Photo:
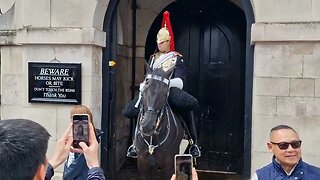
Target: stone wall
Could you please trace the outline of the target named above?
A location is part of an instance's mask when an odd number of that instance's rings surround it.
[[[320,48],[319,36],[320,24],[307,22],[297,23],[297,21],[308,21],[306,14],[313,11],[314,7],[307,8],[306,5],[300,5],[299,13],[305,18],[297,18],[293,15],[284,14],[276,19],[272,15],[267,17],[268,7],[272,5],[262,2],[257,3],[268,4],[267,9],[255,9],[257,21],[271,21],[267,23],[257,22],[252,26],[252,43],[255,47],[254,54],[253,104],[252,129],[252,174],[257,169],[271,162],[271,155],[268,151],[266,143],[269,141],[269,132],[272,127],[281,124],[286,124],[291,126],[296,129],[299,134],[302,141],[302,156],[305,161],[320,167],[320,154],[315,150],[320,148],[319,142],[320,108],[319,88]],[[281,3],[273,3],[274,6],[278,5],[287,9],[289,13],[297,8],[301,1],[287,1],[286,7]],[[281,21],[286,21],[290,19],[292,23],[278,23]],[[317,20],[317,16],[312,16],[313,20]]]
[[[82,103],[90,107],[93,112],[95,125],[99,128],[101,123],[101,105],[102,73],[102,49],[105,45],[105,32],[102,32],[102,25],[108,1],[71,0],[67,1],[55,0],[31,0],[27,1],[19,0],[14,1],[8,1],[0,4],[5,9],[0,16],[0,43],[1,77],[1,119],[16,118],[26,118],[31,119],[41,124],[48,130],[51,135],[49,142],[48,157],[52,156],[56,141],[64,132],[70,121],[69,112],[74,105],[42,103],[28,103],[28,62],[50,62],[55,59],[62,63],[82,63],[82,90],[81,95],[82,99]],[[95,12],[103,12],[101,17],[95,14]],[[61,167],[56,171],[61,172]]]
[[[102,49],[105,44],[105,32],[102,31],[105,14],[109,1],[105,0],[92,1],[88,0],[27,0],[7,0],[0,3],[0,7],[3,13],[0,17],[1,102],[1,118],[29,118],[40,123],[46,127],[52,136],[49,146],[48,156],[51,156],[57,137],[61,136],[69,120],[69,112],[72,105],[28,103],[27,65],[29,61],[49,62],[54,59],[58,59],[62,63],[75,62],[82,63],[82,102],[87,105],[93,110],[96,123],[100,127],[101,109],[101,71]],[[271,158],[266,146],[269,131],[271,127],[282,123],[290,125],[297,129],[303,142],[303,156],[304,160],[319,166],[320,156],[315,150],[320,148],[318,127],[320,123],[320,65],[319,61],[320,53],[320,10],[320,0],[251,0],[256,22],[252,27],[251,44],[255,46],[254,57],[252,136],[252,172],[269,162]],[[117,87],[116,121],[118,146],[117,152],[123,155],[116,160],[121,165],[124,161],[124,153],[127,147],[129,121],[124,120],[120,113],[121,108],[130,100],[132,45],[132,11],[130,1],[120,1],[118,8],[118,50]],[[143,70],[144,48],[148,31],[153,21],[160,11],[174,0],[158,1],[144,1],[138,1],[137,18],[137,60],[135,85],[139,84],[143,78]],[[238,5],[240,0],[232,0]]]

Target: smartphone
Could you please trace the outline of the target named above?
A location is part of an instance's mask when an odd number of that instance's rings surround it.
[[[175,155],[175,168],[176,180],[192,180],[192,173],[193,163],[193,159],[191,154],[183,154],[181,155]]]
[[[88,146],[89,144],[89,115],[87,114],[75,114],[72,116],[73,126],[72,130],[73,134],[73,141],[72,146],[75,148],[80,148],[79,143],[81,142],[85,142]]]

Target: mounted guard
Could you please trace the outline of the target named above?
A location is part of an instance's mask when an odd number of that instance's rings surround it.
[[[179,53],[175,51],[174,38],[172,28],[170,21],[170,15],[168,11],[165,11],[163,15],[162,26],[157,35],[157,46],[159,51],[150,56],[149,63],[151,69],[153,70],[161,68],[165,72],[169,71],[173,69],[169,83],[170,91],[168,99],[168,103],[169,103],[174,112],[178,112],[183,118],[186,126],[186,131],[189,138],[189,146],[190,144],[189,153],[195,157],[201,157],[201,152],[197,144],[197,139],[195,123],[194,117],[192,111],[198,104],[198,100],[186,92],[182,90],[187,73],[187,71],[183,60],[183,56]],[[140,85],[140,91],[139,96],[130,102],[128,104],[122,111],[123,115],[130,119],[132,118],[136,119],[138,115],[139,111],[139,107],[141,99],[146,82],[148,79],[147,77]],[[136,158],[137,154],[135,146],[135,140],[133,140],[133,144],[129,147],[126,156]]]

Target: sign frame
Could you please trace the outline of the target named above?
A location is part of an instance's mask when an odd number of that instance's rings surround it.
[[[29,103],[47,103],[70,104],[74,104],[78,105],[81,104],[81,75],[81,63],[72,63],[34,62],[28,62],[28,97]]]

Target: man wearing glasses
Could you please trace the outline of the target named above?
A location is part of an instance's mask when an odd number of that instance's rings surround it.
[[[301,141],[297,133],[294,129],[289,126],[285,125],[279,125],[271,129],[270,134],[270,140],[267,144],[269,150],[273,155],[272,162],[266,166],[260,169],[259,168],[250,180],[271,180],[294,179],[313,180],[320,179],[320,168],[310,165],[302,161],[301,154]]]

